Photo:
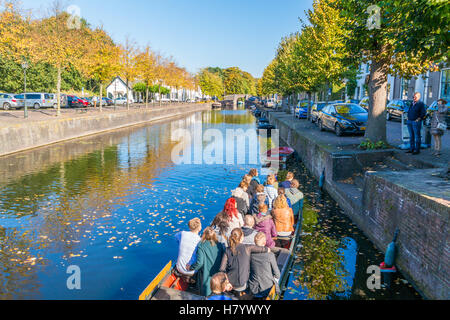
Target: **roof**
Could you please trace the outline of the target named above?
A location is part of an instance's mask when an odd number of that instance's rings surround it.
[[[110,87],[115,81],[117,79],[122,82],[125,87],[127,87],[126,83],[120,76],[116,76],[110,83],[107,87],[106,85],[106,89]],[[132,89],[129,85],[128,88],[131,92],[132,90]]]

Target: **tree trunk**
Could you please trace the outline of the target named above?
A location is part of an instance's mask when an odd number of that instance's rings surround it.
[[[382,61],[372,61],[369,80],[369,113],[366,134],[365,132],[365,137],[373,142],[383,141],[387,143],[386,126],[386,115],[387,83],[387,76],[388,64]]]
[[[129,81],[128,78],[126,81],[127,91],[126,104],[128,112],[130,110],[129,101]]]
[[[159,104],[160,108],[162,104],[161,97],[161,85],[159,85],[159,90],[158,88],[159,92],[158,90],[159,94]]]
[[[149,88],[147,85],[146,92],[146,108],[148,108],[148,102],[149,92]]]
[[[60,116],[61,114],[61,78],[62,68],[59,66],[58,65],[57,72],[57,116]]]
[[[102,109],[102,100],[103,96],[102,98],[103,85],[104,84],[100,83],[100,90],[99,105],[99,110],[100,112],[104,111]]]
[[[312,96],[311,92],[309,92],[307,93],[308,101],[307,118],[308,121],[311,120],[311,110],[312,106],[311,104]]]

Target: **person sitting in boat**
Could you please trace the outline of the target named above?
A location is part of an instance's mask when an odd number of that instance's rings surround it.
[[[227,275],[223,272],[219,272],[212,277],[210,281],[210,286],[212,293],[205,299],[208,300],[236,300],[235,298],[231,296],[228,292],[230,292],[233,288],[231,284],[228,279]]]
[[[291,236],[294,231],[294,218],[293,211],[288,205],[286,196],[282,195],[278,196],[274,203],[272,214],[277,232],[277,237],[287,237]]]
[[[267,182],[265,188],[265,193],[268,199],[269,204],[269,208],[271,211],[273,202],[275,200],[278,195],[278,192],[276,187],[275,186],[276,180],[275,175],[269,175],[267,178]]]
[[[228,221],[230,230],[232,230],[235,228],[239,228],[243,227],[244,224],[243,217],[238,210],[238,206],[237,201],[235,198],[229,198],[226,202],[226,203],[223,210],[227,215],[228,217]]]
[[[257,192],[256,188],[261,184],[261,182],[259,178],[259,175],[258,170],[253,168],[253,169],[250,170],[249,175],[250,177],[251,175],[251,181],[249,187],[249,191],[252,197],[254,198],[254,197]]]
[[[275,243],[273,239],[277,237],[277,232],[273,219],[270,218],[266,219],[262,219],[265,217],[269,217],[270,215],[268,211],[268,208],[266,204],[263,203],[259,205],[259,212],[258,217],[260,222],[255,225],[255,229],[256,231],[264,233],[266,237],[266,246],[271,249],[275,247]]]
[[[247,191],[248,185],[246,181],[242,181],[236,189],[232,191],[232,197],[236,200],[237,206],[237,208],[243,219],[243,218],[248,212],[249,211],[250,203],[249,197],[246,191]]]
[[[280,187],[282,187],[286,189],[289,189],[291,186],[291,184],[295,176],[294,177],[294,173],[290,172],[288,172],[286,178],[286,180],[284,182],[280,183]]]
[[[255,224],[255,220],[253,216],[251,215],[246,215],[244,219],[244,225],[242,229],[244,236],[243,244],[246,244],[255,245],[255,243],[254,239],[257,233],[257,232],[254,228]]]
[[[279,292],[279,288],[278,284],[280,276],[280,271],[274,253],[270,252],[271,253],[260,253],[251,255],[250,268],[250,275],[248,285],[250,291],[256,299],[260,298],[265,299],[275,284],[277,288],[277,292]],[[259,232],[255,238],[256,245],[260,247],[267,246],[266,240],[266,236],[263,232]]]
[[[286,191],[284,190],[287,190],[283,187],[279,187],[278,190],[278,196],[283,195],[285,195],[286,197]],[[289,207],[292,208],[291,202],[289,198],[287,197],[285,198],[287,198],[287,202]]]
[[[289,199],[292,205],[294,216],[298,216],[298,215],[300,211],[303,207],[304,197],[303,193],[299,190],[300,185],[298,180],[294,179],[291,183],[291,187],[285,190],[286,197]]]
[[[211,293],[210,282],[213,275],[219,272],[219,270],[223,255],[225,251],[225,247],[219,242],[216,234],[211,227],[207,227],[204,231],[200,242],[197,249],[197,261],[191,266],[187,266],[189,270],[200,272],[200,293],[204,296],[209,296]]]
[[[256,253],[261,253],[270,252],[270,249],[266,247],[259,247],[255,245],[246,245],[242,243],[244,239],[244,234],[240,228],[236,228],[231,233],[229,240],[229,247],[227,248],[223,257],[220,269],[221,272],[226,272],[230,282],[234,289],[233,289],[236,296],[241,297],[244,295],[247,288],[250,272],[250,262],[251,254]]]
[[[218,241],[224,245],[226,248],[228,245],[228,239],[231,233],[232,228],[231,230],[230,226],[229,221],[230,220],[228,214],[224,211],[222,211],[218,214],[217,214],[212,223],[211,226],[217,235],[218,239]]]
[[[249,174],[245,174],[242,180],[243,182],[244,180],[247,184],[247,187],[246,191],[248,195],[249,200],[250,204],[253,197],[253,193],[250,187],[251,186],[252,178]]]
[[[250,208],[249,214],[256,216],[259,212],[259,205],[261,202],[266,204],[269,205],[269,201],[267,195],[264,191],[265,191],[265,189],[263,185],[258,185],[256,188],[256,193],[252,200]]]
[[[196,261],[196,257],[197,247],[201,239],[198,235],[202,228],[201,222],[199,218],[195,218],[190,220],[188,224],[190,231],[188,232],[184,231],[178,232],[175,236],[179,244],[178,257],[176,267],[177,271],[183,275],[190,277],[194,275],[194,271],[187,270],[187,265],[192,265]]]

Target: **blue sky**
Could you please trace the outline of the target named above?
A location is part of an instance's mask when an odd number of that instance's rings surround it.
[[[298,18],[304,18],[304,11],[312,6],[312,0],[189,0],[130,0],[126,1],[112,0],[70,0],[62,2],[65,6],[76,5],[81,8],[81,15],[94,26],[103,25],[116,42],[122,42],[127,35],[141,45],[149,44],[154,50],[174,57],[177,62],[192,72],[197,72],[201,67],[214,66],[224,67],[237,66],[251,73],[256,77],[260,77],[264,69],[274,57],[277,45],[282,37],[298,30],[300,26]],[[22,0],[23,7],[36,9],[41,13],[54,0]]]

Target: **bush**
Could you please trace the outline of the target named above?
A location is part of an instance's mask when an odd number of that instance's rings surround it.
[[[373,142],[369,139],[365,139],[359,146],[359,149],[366,150],[371,150],[388,149],[389,147],[389,145],[383,141]]]

